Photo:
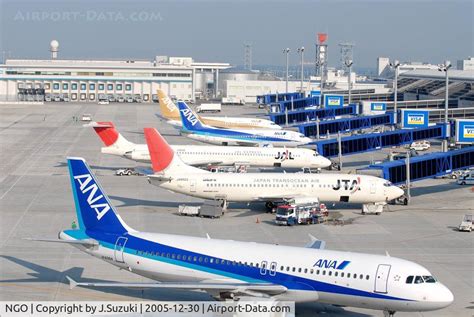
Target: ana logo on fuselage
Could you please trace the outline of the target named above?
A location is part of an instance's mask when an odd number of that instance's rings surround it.
[[[338,265],[338,261],[334,260],[319,259],[316,262],[313,266],[314,267],[316,267],[328,269],[333,269],[342,270],[351,262],[346,260],[345,260],[341,262]]]
[[[74,179],[77,180],[80,186],[80,190],[84,195],[89,191],[87,202],[92,209],[94,209],[97,215],[97,219],[100,220],[111,208],[108,203],[96,203],[105,196],[101,194],[96,196],[97,190],[98,192],[98,187],[96,183],[89,184],[92,180],[92,176],[89,174],[80,175],[74,176]]]
[[[337,184],[333,186],[333,189],[336,190],[342,189],[346,190],[350,190],[354,192],[359,189],[359,186],[360,180],[351,180],[344,179],[340,180],[337,180]]]
[[[185,117],[192,125],[193,127],[196,123],[197,125],[198,120],[191,111],[192,110],[186,109],[182,109],[181,111]]]

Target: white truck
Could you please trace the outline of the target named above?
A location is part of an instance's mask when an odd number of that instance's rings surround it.
[[[219,103],[204,103],[196,107],[196,111],[199,113],[206,112],[220,112],[221,110],[221,104]]]
[[[459,231],[465,231],[470,232],[473,230],[474,224],[474,218],[472,214],[466,214],[463,219],[461,223],[458,228]]]
[[[242,99],[237,98],[233,97],[223,97],[221,103],[224,105],[245,105],[245,101]]]
[[[317,202],[311,202],[301,203],[289,202],[281,204],[276,207],[276,214],[275,223],[280,226],[285,225],[290,226],[300,224],[314,224],[323,222],[328,216],[328,211],[325,205],[321,203]]]

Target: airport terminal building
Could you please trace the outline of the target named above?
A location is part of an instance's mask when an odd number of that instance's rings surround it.
[[[57,101],[96,102],[102,100],[106,100],[122,102],[149,102],[157,100],[156,91],[159,87],[173,97],[185,100],[194,100],[197,93],[203,96],[212,96],[216,94],[219,70],[231,67],[229,63],[196,63],[189,57],[175,57],[157,56],[153,61],[141,60],[73,60],[57,59],[53,53],[50,60],[8,59],[0,67],[0,99],[6,101],[32,101],[36,100]]]

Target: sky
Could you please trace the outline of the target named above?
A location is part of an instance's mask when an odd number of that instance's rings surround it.
[[[38,0],[0,0],[0,54],[14,58],[49,58],[49,43],[53,38],[60,42],[59,58],[114,59],[153,59],[155,55],[190,56],[197,61],[214,62],[228,62],[234,65],[244,65],[244,43],[252,43],[253,65],[284,65],[285,59],[282,48],[290,47],[290,64],[299,64],[298,47],[305,46],[305,60],[314,61],[316,33],[328,33],[328,50],[329,66],[340,66],[339,43],[349,42],[354,44],[354,67],[375,67],[377,56],[385,56],[403,61],[417,61],[439,63],[447,59],[454,61],[474,55],[474,1],[464,0],[435,1],[411,0],[326,0],[322,1],[298,0],[277,1],[261,0],[222,0],[218,1],[202,0],[147,1],[97,0],[42,1]]]

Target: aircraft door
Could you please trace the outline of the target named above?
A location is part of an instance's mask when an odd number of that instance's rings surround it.
[[[124,253],[125,245],[128,239],[129,238],[123,237],[119,237],[116,242],[115,247],[114,253],[115,261],[120,263],[124,263]]]
[[[276,274],[277,263],[275,262],[271,262],[270,266],[269,275],[271,276],[275,276]]]
[[[190,192],[196,192],[196,180],[194,179],[190,179]]]
[[[376,194],[377,185],[376,182],[371,182],[370,185],[370,193],[372,194]]]
[[[267,261],[262,261],[261,265],[260,274],[262,275],[266,275],[267,271]]]
[[[384,264],[380,264],[378,267],[376,274],[375,286],[375,290],[373,291],[380,293],[387,293],[387,289],[388,279],[391,267],[391,265]]]

